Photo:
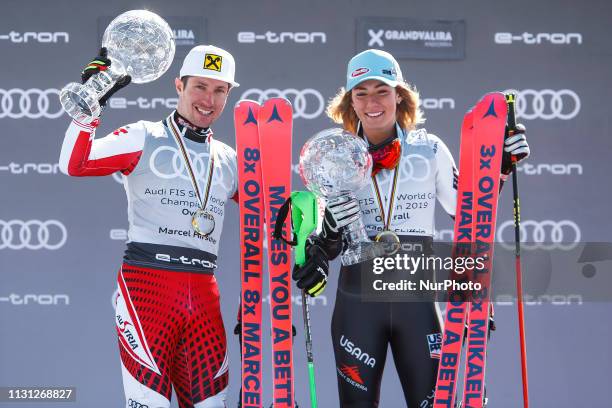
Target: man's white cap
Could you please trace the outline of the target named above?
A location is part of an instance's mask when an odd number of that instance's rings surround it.
[[[180,71],[180,77],[189,76],[193,76],[209,78],[220,80],[228,83],[235,87],[239,87],[238,83],[234,81],[235,71],[235,61],[232,55],[224,49],[210,45],[202,45],[192,48],[185,58]]]

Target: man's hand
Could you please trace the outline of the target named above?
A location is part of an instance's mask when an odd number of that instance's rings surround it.
[[[328,257],[321,245],[320,238],[316,236],[310,236],[306,245],[306,249],[307,261],[301,266],[295,265],[293,271],[292,277],[296,282],[298,288],[303,289],[312,297],[317,296],[323,292],[327,284],[329,267]]]
[[[81,80],[83,84],[88,81],[92,75],[99,73],[97,72],[106,71],[111,65],[111,61],[108,57],[108,53],[106,48],[102,47],[98,55],[85,67],[81,73]],[[131,76],[125,75],[120,78],[108,92],[99,99],[100,106],[104,107],[108,99],[116,92],[126,86],[131,82]]]

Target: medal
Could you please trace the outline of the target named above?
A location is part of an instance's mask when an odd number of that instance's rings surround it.
[[[196,233],[205,237],[209,235],[214,231],[215,225],[215,220],[213,216],[208,212],[201,208],[199,208],[194,214],[192,218],[192,227]]]
[[[192,217],[191,224],[196,234],[206,237],[210,235],[215,230],[215,219],[213,215],[205,210],[208,201],[214,169],[214,155],[212,139],[209,144],[210,154],[206,187],[204,200],[203,201],[190,158],[177,129],[173,125],[172,120],[168,118],[168,123],[177,144],[180,149],[194,189],[199,204],[199,208],[195,212]]]
[[[401,246],[399,237],[394,231],[386,230],[381,232],[375,237],[375,241],[382,244],[384,251],[385,256],[391,256],[398,252]]]

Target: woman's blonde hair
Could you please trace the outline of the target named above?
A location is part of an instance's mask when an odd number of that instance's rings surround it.
[[[415,88],[404,82],[400,82],[395,88],[397,93],[401,98],[401,100],[397,107],[396,115],[396,119],[402,129],[411,130],[415,129],[417,125],[425,121],[423,114],[420,108],[420,100],[418,91]],[[351,91],[346,91],[345,88],[340,88],[338,92],[330,101],[326,109],[326,113],[335,123],[342,124],[344,129],[354,134],[357,132],[358,117],[351,104],[352,102]]]

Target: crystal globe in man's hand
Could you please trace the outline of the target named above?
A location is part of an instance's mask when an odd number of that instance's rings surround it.
[[[154,13],[144,10],[133,10],[124,13],[115,18],[106,29],[102,41],[102,46],[108,51],[108,58],[111,62],[106,69],[91,76],[85,84],[72,83],[63,88],[60,94],[60,100],[65,111],[72,117],[81,123],[89,123],[98,117],[101,113],[100,98],[107,94],[117,82],[129,75],[133,83],[143,83],[150,82],[160,77],[170,66],[173,60],[175,51],[175,43],[173,33],[166,21]]]

